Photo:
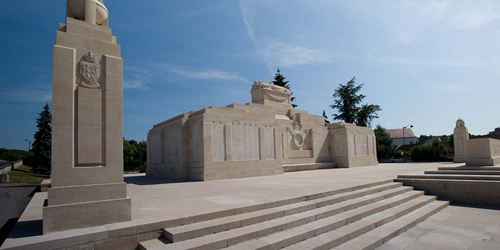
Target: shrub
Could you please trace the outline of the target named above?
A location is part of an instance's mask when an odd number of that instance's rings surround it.
[[[427,145],[420,145],[413,147],[410,153],[413,161],[417,162],[440,161],[448,161],[450,158],[442,144],[438,141],[435,141],[431,146]]]

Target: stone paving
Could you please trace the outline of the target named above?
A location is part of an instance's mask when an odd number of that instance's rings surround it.
[[[496,250],[500,249],[500,209],[496,208],[491,209],[468,206],[452,205],[431,217],[404,233],[390,240],[376,250],[420,250],[424,249],[447,250],[457,250],[461,249],[466,250]]]
[[[201,182],[188,182],[168,183],[160,179],[147,178],[144,174],[126,175],[124,179],[127,184],[127,194],[132,200],[132,220],[163,219],[167,216],[172,217],[182,217],[234,208],[275,201],[365,184],[381,180],[394,179],[399,174],[422,174],[426,170],[435,170],[439,167],[446,166],[460,166],[464,164],[444,163],[389,163],[375,166],[352,168],[341,168],[294,172],[279,175]],[[47,191],[35,195],[20,219],[14,233],[18,237],[25,235],[38,235],[41,223],[43,202],[47,197]]]

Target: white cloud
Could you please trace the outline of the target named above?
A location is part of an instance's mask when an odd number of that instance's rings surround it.
[[[126,75],[124,77],[123,85],[124,89],[138,89],[147,90],[151,89],[146,85],[151,82],[153,77],[154,77],[154,72],[148,68],[130,67],[125,67],[125,71]]]
[[[271,43],[259,52],[264,58],[268,64],[272,65],[273,68],[278,67],[293,67],[299,65],[311,64],[324,63],[330,61],[331,57],[329,53],[322,51],[304,47],[294,45],[281,42],[274,42],[276,43]]]
[[[247,0],[240,0],[240,7],[242,14],[242,18],[248,35],[255,47],[257,51],[263,58],[269,71],[273,74],[277,67],[293,67],[299,65],[318,63],[324,63],[330,61],[331,56],[327,52],[315,49],[278,41],[271,41],[263,42],[258,40],[256,36],[256,30],[254,26],[255,7],[254,3]]]
[[[52,99],[52,93],[50,90],[30,91],[23,91],[22,90],[18,91],[0,92],[0,94],[3,98],[4,100],[20,102],[50,102]]]
[[[188,79],[209,80],[216,80],[233,81],[248,82],[247,79],[242,77],[235,73],[225,71],[216,69],[214,70],[189,70],[173,67],[175,68],[170,68],[170,71],[183,77]]]
[[[252,4],[247,0],[240,0],[240,9],[242,13],[242,17],[248,34],[255,46],[258,46],[258,42],[254,34],[255,34],[255,30],[253,24],[253,19],[255,10],[254,9]]]

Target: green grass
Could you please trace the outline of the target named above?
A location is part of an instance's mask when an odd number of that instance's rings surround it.
[[[35,184],[39,184],[45,179],[49,179],[51,175],[37,174],[33,173],[31,167],[24,165],[23,165],[14,170],[13,170],[8,173],[9,175],[9,183],[20,183]]]

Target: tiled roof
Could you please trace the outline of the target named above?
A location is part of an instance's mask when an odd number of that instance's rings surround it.
[[[403,138],[403,130],[402,128],[400,129],[387,129],[386,131],[389,135],[391,139],[398,138]],[[412,128],[408,128],[404,130],[404,137],[407,138],[416,138],[416,137],[411,129]]]

